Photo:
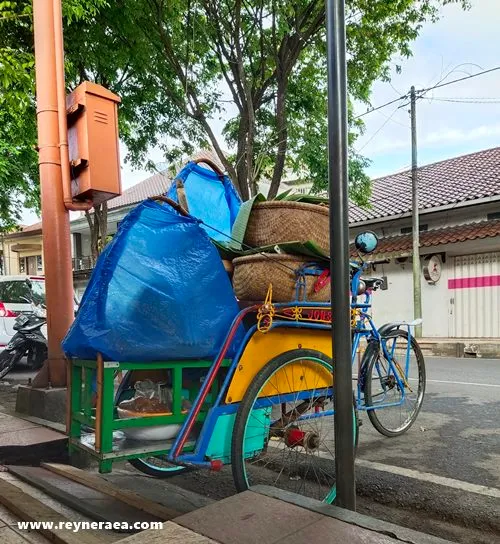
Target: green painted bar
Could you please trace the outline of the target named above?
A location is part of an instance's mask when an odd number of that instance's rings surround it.
[[[180,416],[182,411],[182,388],[182,372],[183,368],[179,366],[175,366],[172,370],[173,374],[173,412],[176,416]]]
[[[71,405],[70,450],[81,449],[96,458],[99,462],[99,472],[104,473],[110,472],[114,461],[132,459],[147,456],[156,456],[168,454],[169,448],[165,449],[165,444],[154,447],[148,451],[129,453],[125,450],[121,453],[113,451],[113,431],[126,428],[147,427],[158,425],[181,424],[185,421],[186,415],[182,411],[183,369],[210,368],[214,361],[209,360],[191,360],[155,362],[123,362],[103,369],[102,408],[101,420],[102,424],[101,451],[96,451],[86,446],[79,441],[82,423],[95,428],[96,418],[96,409],[92,407],[92,381],[97,369],[97,362],[93,360],[82,360],[74,359],[70,362],[72,375]],[[127,371],[134,370],[172,370],[173,404],[173,414],[169,416],[163,416],[120,419],[116,418],[114,385],[115,373],[119,370]],[[211,389],[211,399],[215,398],[218,391],[218,382]],[[204,411],[197,416],[197,421],[204,421],[208,413]],[[231,359],[225,359],[222,363],[221,367],[228,367],[232,363]],[[194,444],[189,444],[182,451],[190,451],[194,450]]]
[[[114,399],[114,368],[108,368],[104,367],[103,372],[103,388],[102,411],[102,426],[101,449],[102,454],[112,451],[113,427]]]
[[[81,373],[81,368],[70,365],[71,379],[71,397],[70,401],[71,405],[70,434],[71,437],[75,437],[77,438],[81,436],[81,423],[72,416],[81,411],[81,390],[82,386]]]

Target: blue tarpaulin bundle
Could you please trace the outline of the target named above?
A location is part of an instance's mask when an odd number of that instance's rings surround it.
[[[122,222],[116,235],[100,256],[82,300],[78,314],[63,343],[63,350],[70,356],[93,360],[100,352],[106,360],[125,361],[144,361],[186,359],[209,357],[217,353],[239,308],[231,284],[217,251],[196,218],[180,216],[168,206],[152,201],[145,201],[130,212]]]
[[[212,239],[226,244],[230,239],[231,231],[241,205],[241,200],[232,183],[228,177],[203,167],[191,161],[178,173],[167,194],[168,197],[178,203],[178,198],[176,180],[183,181],[189,213],[203,222],[202,227]]]

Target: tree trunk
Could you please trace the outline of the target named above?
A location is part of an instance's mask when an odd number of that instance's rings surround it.
[[[236,163],[235,167],[237,175],[237,182],[240,189],[241,196],[244,201],[248,200],[250,195],[248,183],[248,172],[247,149],[248,119],[248,114],[245,110],[241,115],[239,124]]]
[[[85,214],[87,221],[89,225],[91,242],[90,241],[91,251],[91,256],[94,264],[105,245],[108,231],[107,218],[107,202],[103,203],[94,208],[93,213],[86,211]]]
[[[288,84],[288,79],[282,75],[278,79],[278,85],[276,101],[276,128],[278,141],[272,180],[268,196],[270,200],[277,196],[284,171],[285,162],[287,147],[287,139],[288,135],[287,128],[286,99]]]
[[[249,115],[249,119],[247,135],[246,155],[247,169],[247,184],[250,190],[250,193],[253,198],[257,193],[257,187],[253,161],[254,147],[255,123],[255,116],[253,106],[250,100]]]

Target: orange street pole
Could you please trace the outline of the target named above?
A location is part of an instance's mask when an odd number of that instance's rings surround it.
[[[33,381],[33,387],[66,386],[66,362],[61,347],[61,342],[73,320],[74,310],[69,219],[69,213],[65,206],[63,196],[58,108],[58,75],[64,88],[64,69],[57,68],[58,56],[56,50],[54,15],[54,6],[57,2],[60,14],[60,0],[33,0],[33,17],[35,44],[36,86],[39,160],[42,211],[43,245],[45,267],[48,335],[48,359]],[[62,135],[62,141],[66,141],[66,135]],[[59,43],[63,44],[61,35]]]

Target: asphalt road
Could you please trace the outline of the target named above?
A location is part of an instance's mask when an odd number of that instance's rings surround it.
[[[400,437],[388,438],[381,435],[372,427],[366,414],[361,416],[363,421],[357,458],[430,473],[475,484],[500,488],[500,360],[427,358],[426,360],[427,386],[423,407],[416,422],[408,432]]]

